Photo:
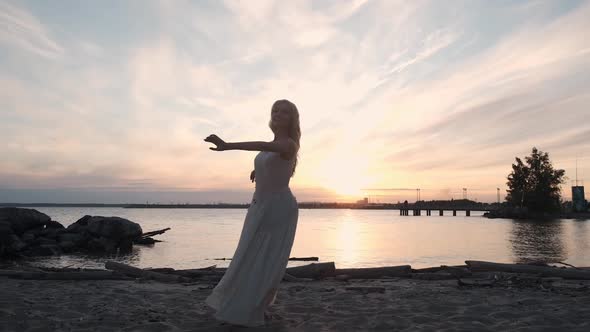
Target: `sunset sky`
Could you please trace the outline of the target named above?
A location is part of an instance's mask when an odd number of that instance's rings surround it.
[[[171,203],[248,202],[254,186],[248,179],[256,152],[237,151],[213,152],[203,138],[213,133],[228,141],[273,140],[268,124],[272,102],[286,97],[299,107],[302,133],[299,166],[290,186],[300,202],[357,200],[367,195],[373,201],[416,200],[415,188],[421,188],[422,200],[462,198],[462,188],[468,188],[468,199],[495,202],[497,186],[505,197],[506,179],[515,156],[525,157],[533,146],[549,153],[555,167],[566,170],[565,198],[569,198],[577,158],[579,178],[590,182],[590,1],[255,1],[0,1],[0,202],[84,202],[117,203],[152,202]],[[384,191],[367,191],[362,188],[397,189]]]

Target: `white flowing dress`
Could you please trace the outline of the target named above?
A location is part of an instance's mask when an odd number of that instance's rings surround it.
[[[295,236],[298,217],[298,207],[296,199],[290,191],[289,183],[295,160],[283,160],[277,152],[262,151],[254,159],[256,188],[246,216],[237,248],[223,277],[207,298],[206,303],[216,311],[215,318],[233,324],[248,326],[264,325],[264,310],[274,302],[279,284],[284,275]]]

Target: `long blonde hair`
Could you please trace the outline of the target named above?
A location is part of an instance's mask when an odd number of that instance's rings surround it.
[[[274,102],[272,106],[271,111],[278,107],[285,107],[288,109],[291,116],[291,119],[289,127],[288,132],[289,137],[295,141],[297,145],[297,149],[295,157],[295,163],[294,163],[292,176],[294,175],[297,164],[299,159],[298,153],[300,145],[300,141],[301,133],[300,126],[299,113],[297,108],[295,104],[288,100],[282,99]],[[276,128],[275,129],[271,121],[269,121],[269,126],[272,131],[275,132]]]

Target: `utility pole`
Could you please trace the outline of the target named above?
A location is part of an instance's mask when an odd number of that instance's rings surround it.
[[[467,188],[463,188],[463,199],[467,199]]]
[[[500,188],[497,188],[497,201],[499,205],[500,203]]]
[[[418,187],[416,190],[417,197],[416,195],[417,199],[417,202],[420,201],[420,190]]]
[[[576,188],[578,185],[578,158],[576,155]]]

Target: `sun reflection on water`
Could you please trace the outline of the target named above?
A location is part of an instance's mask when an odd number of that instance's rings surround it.
[[[355,219],[348,209],[345,214],[338,219],[338,227],[335,235],[333,238],[333,248],[339,248],[338,253],[339,254],[337,258],[340,261],[346,262],[349,264],[353,264],[359,261],[359,254],[362,248],[362,244],[363,242],[360,233],[361,226]]]

